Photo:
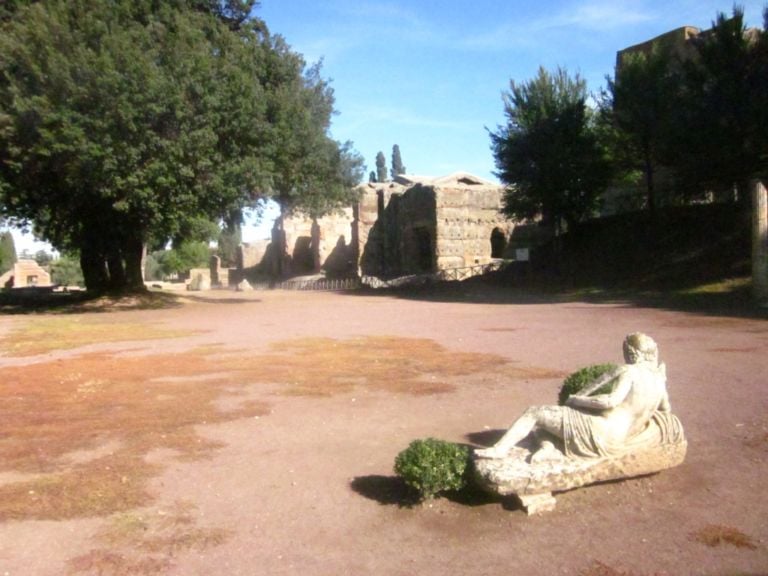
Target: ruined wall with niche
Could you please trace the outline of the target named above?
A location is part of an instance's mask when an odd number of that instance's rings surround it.
[[[313,274],[323,271],[329,276],[347,276],[356,272],[357,246],[355,228],[355,211],[350,207],[342,211],[315,219],[299,214],[283,219],[286,255],[292,275]]]
[[[38,265],[35,260],[27,259],[20,259],[14,265],[12,269],[8,271],[0,277],[0,288],[20,288],[43,287],[48,287],[52,286],[51,279],[49,272]]]
[[[391,182],[361,184],[359,202],[345,211],[315,220],[300,214],[286,217],[274,227],[272,240],[240,247],[239,272],[252,268],[274,277],[298,276],[324,272],[329,276],[348,276],[358,274],[388,277],[457,268],[489,263],[492,259],[509,256],[507,249],[515,225],[500,214],[504,190],[502,186],[465,173],[458,173],[441,179],[401,175]]]
[[[500,211],[502,205],[503,187],[489,183],[467,184],[460,186],[449,183],[447,187],[437,186],[435,190],[437,201],[437,269],[471,266],[477,264],[489,264],[494,257],[505,257],[506,247],[515,225],[503,216]]]
[[[367,275],[388,276],[441,270],[489,263],[495,257],[503,257],[514,226],[500,212],[504,191],[503,187],[465,173],[458,173],[442,178],[431,178],[401,175],[391,183],[369,183],[362,187],[362,198],[359,205],[360,271]]]

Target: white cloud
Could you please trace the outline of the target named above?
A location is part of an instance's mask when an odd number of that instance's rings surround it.
[[[634,1],[585,0],[569,3],[553,13],[544,12],[524,20],[501,22],[495,28],[475,34],[464,39],[461,44],[463,48],[477,50],[504,50],[549,47],[553,44],[557,44],[571,32],[612,32],[632,27],[639,24],[654,21],[654,13],[641,9],[642,3]]]
[[[584,29],[601,31],[627,27],[654,20],[654,15],[647,11],[638,9],[638,2],[618,2],[607,0],[588,0],[580,4],[566,8],[553,18],[549,27],[574,26]]]
[[[401,5],[394,2],[350,1],[346,1],[336,5],[336,9],[343,13],[344,17],[356,17],[374,23],[383,23],[400,22],[409,25],[421,25],[421,20],[416,12]]]
[[[458,120],[433,117],[400,107],[381,105],[352,105],[344,110],[343,114],[334,123],[334,128],[342,124],[347,131],[352,127],[360,127],[367,124],[377,124],[396,125],[404,127],[449,130],[471,130],[476,129],[478,125],[482,125],[482,121],[479,122],[475,119],[464,119]]]

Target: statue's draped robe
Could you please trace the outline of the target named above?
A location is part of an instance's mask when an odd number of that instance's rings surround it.
[[[564,407],[563,424],[563,435],[564,451],[567,456],[585,457],[589,458],[602,457],[621,456],[633,451],[669,444],[677,443],[683,439],[683,428],[678,418],[669,412],[655,410],[646,426],[640,433],[619,442],[603,437],[596,432],[597,428],[594,423],[598,416],[569,407]]]

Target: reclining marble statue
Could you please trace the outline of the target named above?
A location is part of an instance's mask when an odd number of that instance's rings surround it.
[[[659,362],[658,348],[653,339],[643,333],[633,333],[624,338],[623,350],[626,363],[593,382],[567,399],[564,406],[540,406],[528,408],[494,446],[474,451],[475,476],[482,486],[491,491],[504,495],[516,494],[529,514],[550,510],[556,505],[551,492],[567,490],[591,483],[652,473],[681,464],[687,448],[682,426],[676,416],[672,414],[666,384],[666,366]],[[607,384],[610,392],[598,393]]]

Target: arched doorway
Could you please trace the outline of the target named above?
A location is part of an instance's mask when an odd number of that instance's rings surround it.
[[[490,243],[491,241],[491,258],[503,258],[507,245],[507,241],[505,233],[499,228],[494,228],[491,234]]]

